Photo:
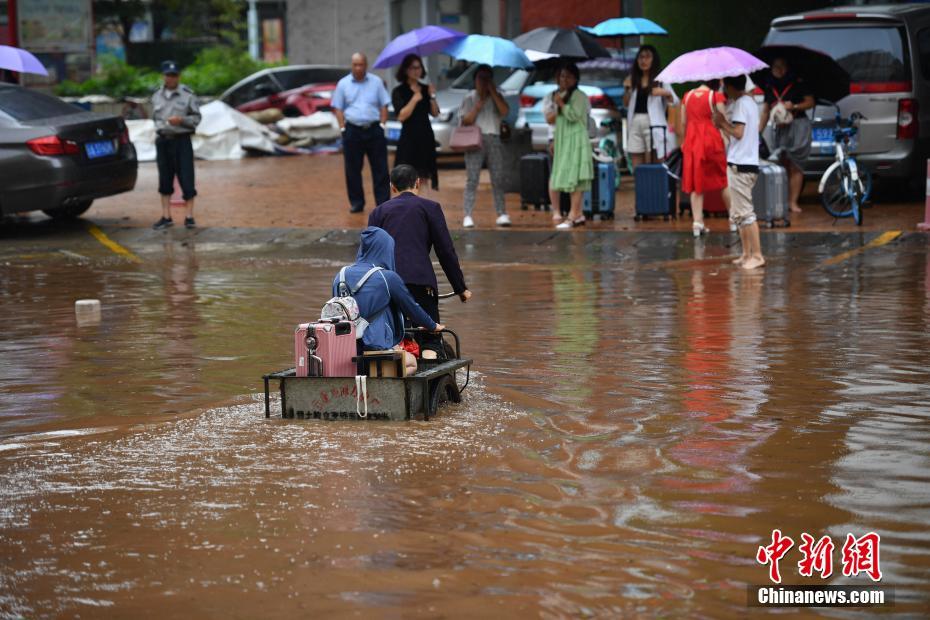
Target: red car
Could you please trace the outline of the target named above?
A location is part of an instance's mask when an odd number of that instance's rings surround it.
[[[287,116],[295,116],[308,115],[321,110],[329,111],[331,98],[337,82],[350,72],[346,67],[327,65],[293,65],[262,70],[242,80],[227,90],[219,99],[241,112],[258,111],[271,108],[278,108]]]

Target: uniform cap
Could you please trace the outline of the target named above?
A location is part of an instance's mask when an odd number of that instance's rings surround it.
[[[179,75],[179,69],[177,63],[171,60],[166,60],[161,63],[161,74],[168,74]]]

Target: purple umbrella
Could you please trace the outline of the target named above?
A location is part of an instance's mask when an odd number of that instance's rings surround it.
[[[34,55],[27,51],[19,48],[4,45],[0,45],[0,68],[22,73],[30,73],[48,76],[48,72],[42,64]]]
[[[657,81],[669,84],[708,80],[747,74],[769,67],[766,63],[752,55],[740,49],[731,47],[716,47],[685,53],[674,60],[656,77]]]
[[[405,56],[412,53],[422,56],[441,51],[454,41],[464,38],[465,34],[448,28],[430,25],[407,32],[393,39],[383,50],[373,66],[377,70],[401,64]]]

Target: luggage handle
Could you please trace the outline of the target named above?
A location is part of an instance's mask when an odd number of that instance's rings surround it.
[[[662,132],[663,138],[663,144],[665,156],[661,159],[667,158],[669,154],[668,152],[667,135],[667,125],[650,125],[650,138],[652,138],[653,130],[661,128],[664,131]]]

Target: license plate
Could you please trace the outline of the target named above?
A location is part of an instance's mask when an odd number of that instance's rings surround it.
[[[820,154],[832,154],[834,151],[834,133],[832,128],[826,127],[814,127],[812,130],[812,148],[819,150]]]
[[[401,129],[399,128],[389,127],[387,130],[387,141],[395,142],[399,140]]]
[[[85,151],[89,159],[99,158],[109,156],[116,154],[116,147],[113,140],[104,140],[85,143]]]

